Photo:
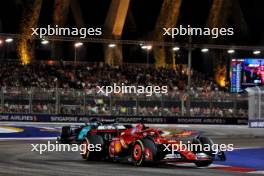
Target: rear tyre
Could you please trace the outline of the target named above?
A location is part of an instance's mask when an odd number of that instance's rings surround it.
[[[133,146],[132,149],[132,157],[131,155],[134,165],[137,166],[141,166],[143,164],[144,156],[144,146],[142,141],[141,140],[137,140]]]
[[[82,142],[82,154],[81,154],[83,159],[92,161],[97,160],[101,160],[103,157],[103,153],[104,141],[102,137],[98,135],[89,135],[91,136],[87,136]],[[99,146],[100,146],[100,148],[96,147]]]
[[[154,163],[156,160],[157,162],[157,147],[155,143],[152,139],[153,138],[150,138],[146,137],[148,138],[143,138],[142,140],[144,147],[144,162],[149,163],[155,164]]]

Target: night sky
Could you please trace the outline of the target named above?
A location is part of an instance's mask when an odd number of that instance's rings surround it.
[[[263,30],[264,24],[264,17],[263,12],[264,8],[263,1],[257,0],[238,0],[248,29],[246,34],[242,35],[239,31],[234,16],[229,17],[226,27],[233,27],[235,31],[235,35],[231,37],[228,37],[223,40],[218,40],[212,41],[217,44],[240,45],[256,45],[260,46],[264,44],[264,34]],[[131,0],[130,8],[129,10],[134,18],[135,25],[131,25],[127,19],[123,32],[122,39],[134,39],[132,40],[143,39],[148,40],[148,36],[153,30],[162,4],[162,0]],[[194,27],[205,27],[206,21],[209,13],[212,0],[183,0],[178,25],[190,25]],[[103,27],[107,13],[111,0],[79,0],[86,27]],[[22,14],[22,9],[17,0],[2,0],[0,8],[0,33],[19,33],[19,25]],[[88,44],[87,42],[80,52],[80,60],[92,62],[97,61],[103,61],[103,48],[101,44]],[[123,47],[124,62],[145,62],[146,54],[139,46],[127,45]],[[43,0],[38,27],[44,27],[52,23],[52,19],[54,4],[54,0]],[[49,48],[37,44],[36,51],[36,58],[43,60],[50,59],[50,53]],[[64,51],[63,60],[72,60],[74,53],[73,44],[70,42],[64,42],[63,47]],[[65,27],[76,27],[71,11],[70,10]],[[187,60],[186,51],[183,50],[178,53],[178,62],[186,63]],[[15,45],[9,48],[10,55],[17,59]],[[196,43],[207,43],[209,38],[198,38],[193,40]],[[175,38],[175,42],[186,43],[186,37]],[[203,56],[198,52],[194,52],[194,57],[203,59]],[[251,56],[250,53],[238,54],[242,57]],[[151,62],[155,62],[151,53]],[[21,0],[21,2],[25,2],[27,0]],[[3,46],[0,50],[3,52]]]

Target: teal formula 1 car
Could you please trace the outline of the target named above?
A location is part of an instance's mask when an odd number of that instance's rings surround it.
[[[85,125],[75,126],[63,126],[61,131],[61,135],[58,137],[58,141],[65,144],[77,143],[81,143],[85,138],[87,136],[88,136],[91,130],[96,129],[101,131],[105,131],[105,135],[106,137],[110,135],[107,134],[107,131],[111,130],[112,131],[117,131],[124,130],[131,127],[129,126],[131,125],[122,125],[117,123],[113,121],[99,121],[95,119],[93,119],[88,123],[83,124]]]

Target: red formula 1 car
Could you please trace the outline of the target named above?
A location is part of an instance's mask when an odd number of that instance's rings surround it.
[[[184,144],[180,141],[177,135],[168,135],[164,133],[167,133],[158,129],[147,128],[142,124],[138,124],[136,127],[127,129],[122,132],[119,136],[112,138],[111,142],[108,147],[109,157],[114,161],[126,161],[131,162],[138,166],[149,163],[168,162],[190,162],[194,163],[199,167],[203,167],[208,166],[212,163],[214,159],[225,160],[225,156],[224,152],[220,151],[215,152],[212,148],[214,144],[211,139],[207,137],[199,136],[193,138],[191,142],[187,142],[188,145]]]

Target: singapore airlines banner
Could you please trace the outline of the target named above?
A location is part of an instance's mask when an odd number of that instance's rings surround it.
[[[100,120],[115,120],[120,123],[136,123],[140,122],[158,124],[232,124],[243,125],[248,124],[248,119],[244,118],[230,118],[208,117],[187,117],[165,116],[109,116],[87,115],[83,116],[71,115],[58,115],[38,114],[0,114],[0,121],[17,121],[40,122],[73,122],[71,123],[78,122],[87,122],[92,118],[96,118]]]

